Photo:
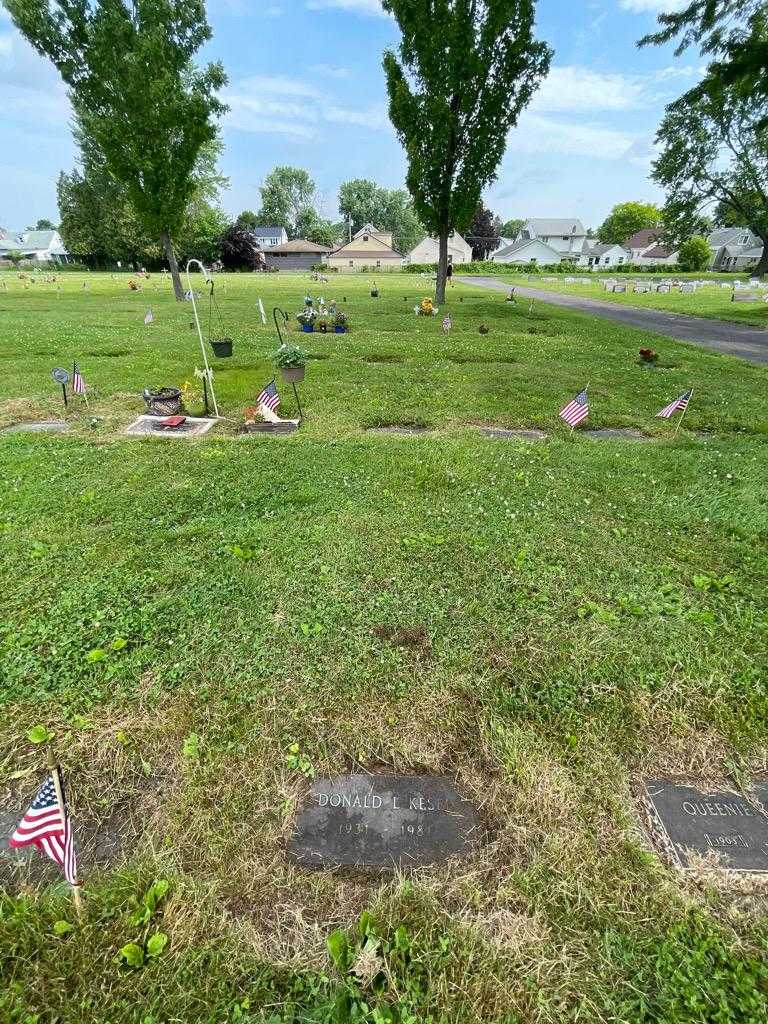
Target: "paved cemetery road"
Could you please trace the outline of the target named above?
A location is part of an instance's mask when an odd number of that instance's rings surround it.
[[[722,353],[742,358],[753,363],[768,364],[768,331],[757,327],[614,303],[573,295],[514,285],[516,295],[537,299],[544,302],[577,310],[676,339],[692,343]],[[508,292],[513,286],[490,277],[457,277],[453,279],[465,284]]]

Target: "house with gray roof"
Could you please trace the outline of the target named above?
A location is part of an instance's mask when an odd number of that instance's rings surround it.
[[[251,232],[260,248],[266,250],[275,246],[285,244],[288,240],[288,236],[285,228],[280,226],[256,226]]]
[[[711,269],[718,271],[749,271],[755,268],[763,253],[763,245],[759,237],[747,228],[736,227],[717,229],[710,234],[707,239],[712,251]]]
[[[64,245],[59,232],[55,230],[29,230],[24,232],[10,231],[0,231],[0,260],[7,260],[7,252],[20,252],[25,260],[42,263],[65,263],[70,262],[70,256]]]

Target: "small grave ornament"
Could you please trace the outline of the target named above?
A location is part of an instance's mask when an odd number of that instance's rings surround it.
[[[70,378],[67,370],[63,368],[58,367],[53,369],[52,374],[54,381],[61,385],[64,407],[67,408],[68,403],[66,385]]]

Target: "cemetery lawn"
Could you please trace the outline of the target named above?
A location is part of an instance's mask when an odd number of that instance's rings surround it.
[[[621,274],[615,276],[619,283],[626,281],[628,289],[626,293],[606,292],[597,280],[585,285],[577,284],[566,284],[560,279],[554,282],[544,282],[545,275],[502,275],[499,279],[511,284],[619,303],[632,306],[729,321],[768,328],[768,303],[763,301],[734,303],[731,298],[732,292],[721,287],[721,283],[727,283],[731,289],[735,276],[716,275],[676,274],[670,276],[677,280],[699,280],[705,276],[709,283],[694,293],[681,293],[678,289],[662,295],[655,292],[642,294],[630,292],[630,282],[635,280],[646,282],[663,280],[663,276]],[[761,297],[768,289],[767,282],[756,292]],[[745,285],[749,276],[742,275],[740,279]],[[607,271],[599,277],[612,277]]]
[[[451,334],[411,311],[430,283],[406,275],[380,278],[381,298],[370,298],[370,278],[334,278],[321,288],[351,315],[351,335],[290,335],[312,354],[301,393],[307,423],[291,437],[238,437],[242,411],[268,379],[274,329],[260,326],[256,297],[295,313],[314,284],[307,276],[230,276],[216,281],[234,358],[215,362],[217,394],[228,420],[199,441],[125,438],[120,432],[142,409],[141,388],[192,381],[201,360],[188,303],[177,305],[158,275],[132,294],[124,277],[61,274],[58,283],[28,285],[9,273],[0,287],[0,425],[62,415],[50,368],[77,360],[91,390],[89,410],[72,400],[66,434],[1,433],[0,824],[9,833],[42,779],[47,736],[63,764],[79,835],[86,917],[80,925],[55,867],[38,856],[20,869],[0,852],[0,1020],[22,1024],[359,1021],[374,1024],[594,1024],[762,1024],[768,1016],[768,940],[764,882],[730,879],[713,864],[685,877],[662,865],[650,846],[637,805],[642,776],[723,780],[741,789],[766,771],[768,706],[768,369],[563,309],[505,305],[504,295],[455,284],[450,290]],[[395,879],[296,867],[283,854],[297,803],[315,775],[374,770],[450,775],[480,807],[486,839],[471,857]],[[556,411],[589,381],[593,427],[638,427],[650,441],[592,440],[561,425]],[[679,436],[654,413],[689,386],[697,388]],[[478,425],[541,428],[545,442],[491,440]],[[421,437],[366,432],[394,422],[427,425]],[[637,366],[637,350],[651,343],[665,368]],[[289,387],[281,386],[283,416],[296,409]]]

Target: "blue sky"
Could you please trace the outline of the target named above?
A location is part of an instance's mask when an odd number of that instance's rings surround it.
[[[224,96],[231,108],[224,122],[222,169],[231,181],[221,203],[230,214],[259,206],[258,184],[274,165],[284,163],[307,168],[317,183],[324,214],[335,218],[338,183],[353,177],[369,177],[390,188],[403,185],[405,160],[388,120],[381,54],[398,39],[395,24],[381,12],[378,0],[209,0],[208,11],[214,35],[203,56],[223,60],[230,80]],[[695,51],[675,59],[672,47],[637,49],[634,42],[654,25],[655,14],[680,0],[538,0],[538,34],[556,50],[551,73],[512,134],[496,181],[486,192],[486,203],[501,216],[578,216],[589,226],[597,226],[614,203],[629,199],[658,200],[661,196],[648,179],[653,137],[665,105],[697,80],[701,63]],[[55,184],[59,170],[72,167],[75,155],[70,135],[68,100],[54,70],[21,39],[0,5],[0,86],[3,96],[0,132],[0,226],[22,229],[40,217],[56,219]]]

